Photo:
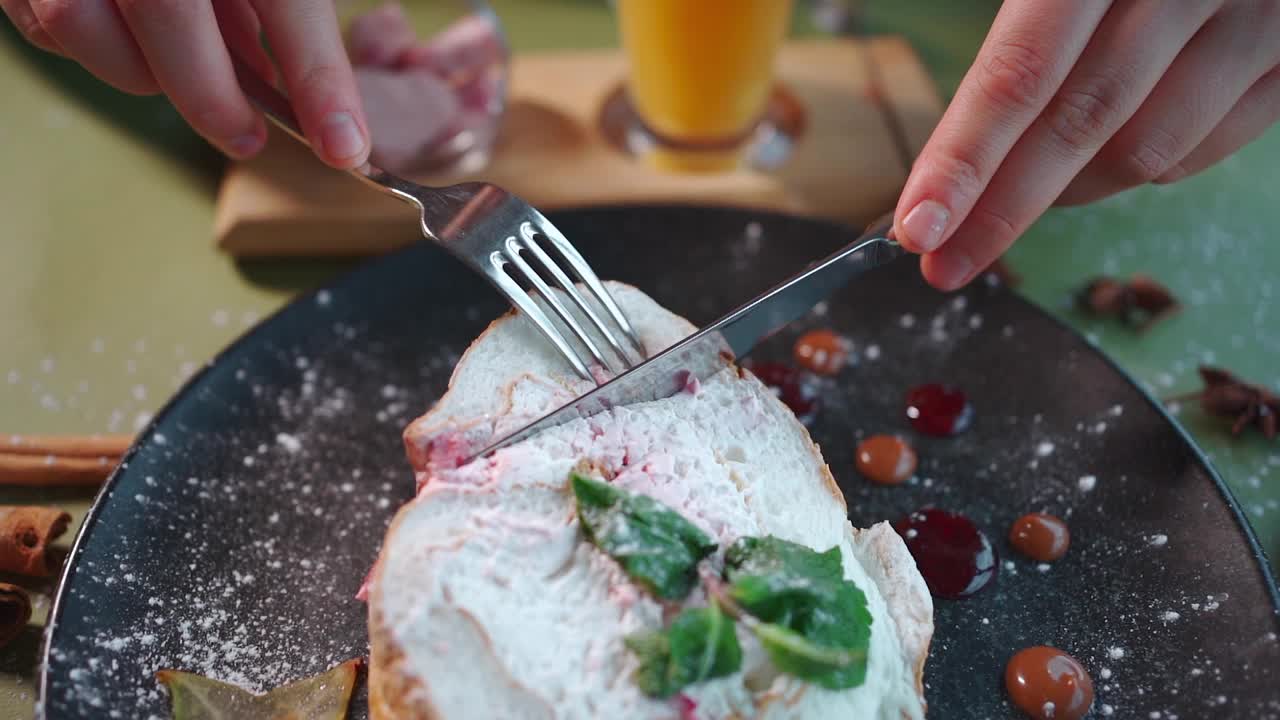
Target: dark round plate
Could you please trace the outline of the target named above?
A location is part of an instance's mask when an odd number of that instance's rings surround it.
[[[1097,683],[1096,715],[1161,718],[1280,717],[1280,649],[1276,587],[1237,505],[1183,431],[1137,386],[1082,338],[1003,288],[981,282],[961,295],[943,296],[924,287],[912,262],[901,262],[860,280],[796,327],[833,326],[853,339],[858,362],[827,384],[813,431],[843,488],[855,526],[898,517],[919,506],[936,505],[965,513],[987,532],[1002,556],[998,582],[967,601],[936,600],[936,630],[925,678],[932,717],[1015,717],[1000,683],[1005,662],[1017,649],[1037,644],[1060,645],[1085,663]],[[260,689],[312,674],[367,651],[364,605],[354,599],[395,507],[409,498],[414,484],[401,448],[400,430],[439,396],[461,351],[504,306],[495,293],[441,250],[420,244],[366,265],[329,288],[299,299],[241,339],[194,379],[157,418],[97,501],[78,537],[53,614],[42,688],[48,718],[168,717],[168,699],[152,675],[165,666],[204,673]],[[633,283],[701,325],[855,236],[850,229],[797,218],[724,209],[617,208],[559,213],[552,219],[582,249],[601,275]],[[912,432],[902,413],[906,388],[936,379],[961,386],[977,408],[973,427],[955,439],[924,438]],[[910,437],[922,459],[915,481],[893,488],[870,486],[852,470],[857,437],[886,430]],[[1038,509],[1069,518],[1073,543],[1065,560],[1043,567],[1013,555],[1004,537],[1012,519]],[[794,333],[770,341],[757,356],[787,357]],[[363,697],[356,697],[351,716],[366,717]]]

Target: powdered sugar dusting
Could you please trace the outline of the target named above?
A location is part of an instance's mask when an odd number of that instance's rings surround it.
[[[403,425],[410,419],[409,406],[424,407],[442,387],[457,351],[445,345],[435,349],[440,359],[422,368],[431,378],[395,396],[393,409],[379,392],[355,395],[338,380],[352,375],[352,363],[367,375],[408,377],[400,354],[358,347],[359,333],[337,324],[306,352],[271,347],[253,363],[229,357],[223,393],[188,399],[205,413],[223,414],[222,433],[193,428],[181,414],[166,419],[163,430],[145,438],[108,502],[112,524],[129,523],[129,533],[102,533],[82,551],[50,663],[54,675],[49,698],[61,715],[92,717],[169,717],[168,696],[152,677],[162,667],[191,671],[261,691],[323,670],[368,652],[363,638],[334,628],[363,628],[365,607],[354,596],[377,551],[385,525],[397,506],[413,492],[413,479],[394,427],[371,431],[376,413],[394,411],[385,422]],[[256,422],[234,422],[248,412],[270,417]]]
[[[288,452],[293,453],[298,453],[302,448],[302,444],[297,436],[286,433],[278,433],[276,437],[276,442]]]

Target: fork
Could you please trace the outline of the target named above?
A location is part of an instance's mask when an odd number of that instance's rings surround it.
[[[600,366],[617,374],[644,360],[644,349],[626,315],[578,251],[542,213],[512,193],[489,183],[472,182],[443,187],[426,187],[404,179],[368,163],[347,172],[369,186],[417,208],[421,233],[490,281],[517,308],[537,327],[582,378],[600,384],[587,364],[519,280],[533,288],[560,321]],[[298,141],[308,145],[287,98],[234,55],[232,59],[239,82],[247,97],[268,119]],[[534,266],[536,262],[606,342],[613,355],[606,355]],[[613,328],[593,309],[571,278],[543,246],[543,241],[557,252],[575,276],[615,324]]]

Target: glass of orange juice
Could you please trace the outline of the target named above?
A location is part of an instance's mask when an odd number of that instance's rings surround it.
[[[620,33],[629,66],[625,95],[632,126],[625,132],[627,147],[659,168],[677,171],[723,171],[746,165],[777,164],[779,129],[768,122],[771,98],[775,97],[774,69],[776,54],[788,30],[794,0],[615,0]],[[773,143],[766,153],[762,144]]]

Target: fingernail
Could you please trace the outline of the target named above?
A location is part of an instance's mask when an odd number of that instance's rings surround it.
[[[238,158],[243,158],[251,156],[260,150],[263,144],[264,140],[260,135],[254,134],[247,134],[238,137],[230,141],[229,148],[232,154]]]
[[[351,113],[344,111],[332,113],[323,120],[321,138],[324,151],[333,159],[344,160],[354,158],[362,154],[365,148],[365,140]]]
[[[903,219],[902,227],[906,237],[902,239],[908,247],[919,252],[931,252],[941,245],[949,220],[950,214],[947,208],[934,200],[924,200],[917,204]]]
[[[967,253],[961,251],[949,252],[944,255],[935,256],[933,263],[934,284],[941,289],[948,291],[959,289],[966,282],[973,271],[974,265]]]

